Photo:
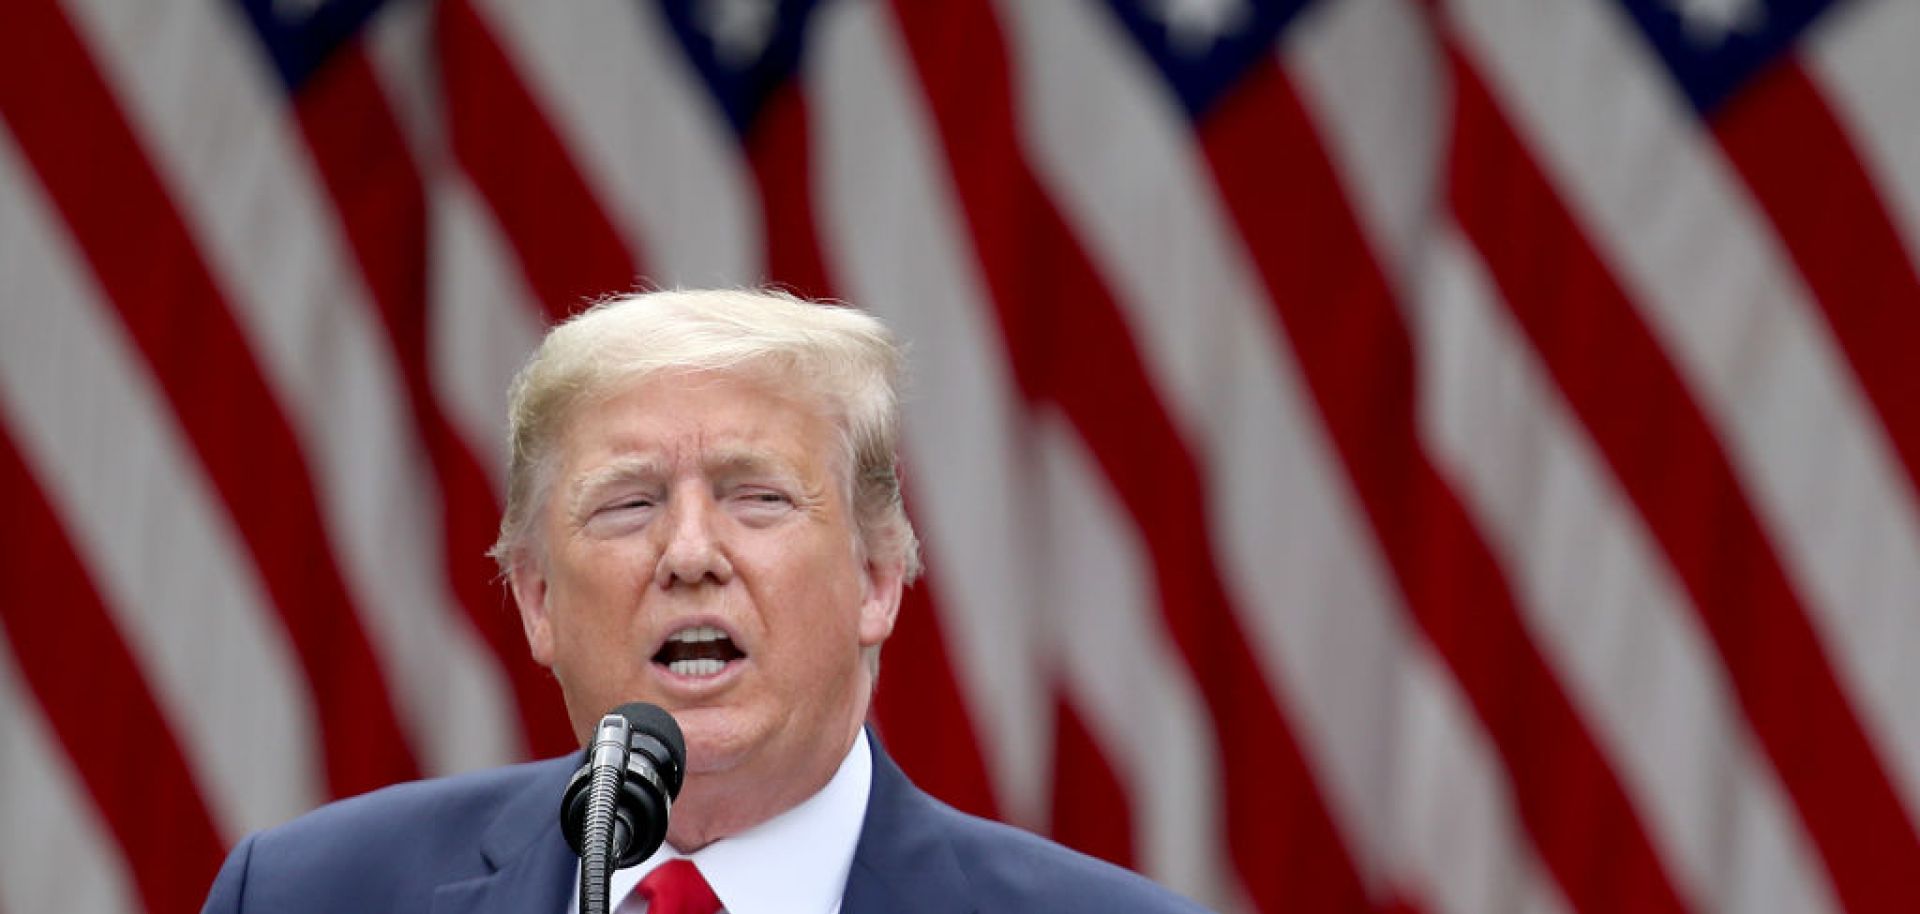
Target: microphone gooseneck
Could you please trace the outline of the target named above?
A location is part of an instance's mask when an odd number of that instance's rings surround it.
[[[583,770],[588,772],[579,842],[575,849],[581,858],[579,914],[605,914],[608,910],[608,893],[614,857],[614,831],[617,797],[628,755],[628,722],[617,714],[606,716],[598,727]]]
[[[610,876],[614,869],[629,867],[651,856],[665,838],[671,801],[680,791],[685,765],[684,740],[676,722],[664,710],[646,703],[629,703],[604,716],[563,796],[560,815],[563,833],[580,860],[579,914],[607,914]]]

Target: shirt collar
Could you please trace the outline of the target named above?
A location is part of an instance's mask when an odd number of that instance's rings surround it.
[[[781,814],[742,833],[715,842],[687,856],[664,844],[654,856],[631,868],[614,872],[610,885],[610,910],[616,910],[651,870],[674,858],[691,857],[730,914],[833,914],[838,911],[864,819],[872,782],[872,756],[864,727],[830,781],[813,796]]]

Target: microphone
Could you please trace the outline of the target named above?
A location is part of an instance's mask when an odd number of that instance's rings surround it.
[[[613,869],[630,867],[652,855],[666,837],[670,804],[680,791],[685,765],[684,737],[670,714],[655,705],[636,702],[623,705],[602,718],[578,768],[563,794],[560,815],[563,834],[582,862],[578,909],[581,914],[607,914],[609,881]]]

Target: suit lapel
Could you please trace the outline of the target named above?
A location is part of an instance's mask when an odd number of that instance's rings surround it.
[[[559,800],[576,759],[569,757],[544,763],[529,785],[507,802],[480,838],[479,851],[488,870],[486,875],[444,884],[434,892],[431,914],[563,914],[574,887],[577,860],[561,836],[558,823]]]
[[[940,825],[943,811],[933,799],[915,787],[885,753],[876,736],[868,731],[873,753],[873,779],[868,806],[840,914],[967,914],[975,909],[967,883]]]
[[[872,789],[841,909],[842,914],[972,914],[974,906],[968,886],[940,824],[944,810],[906,778],[870,731],[873,760]],[[433,894],[432,914],[562,914],[575,888],[577,860],[559,833],[557,804],[576,759],[568,757],[543,764],[529,785],[506,803],[480,838],[479,849],[487,870],[485,875],[440,885]]]

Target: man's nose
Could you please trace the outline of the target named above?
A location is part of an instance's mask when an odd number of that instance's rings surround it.
[[[733,571],[716,527],[721,520],[719,508],[712,496],[704,492],[683,492],[670,499],[664,526],[667,539],[656,570],[655,585],[664,588],[677,584],[726,583],[732,578]]]

